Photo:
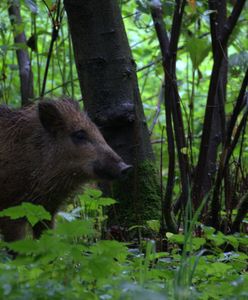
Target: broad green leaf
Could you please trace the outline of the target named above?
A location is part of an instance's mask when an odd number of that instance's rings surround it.
[[[166,235],[166,236],[169,240],[174,234],[175,233],[167,232]]]
[[[193,249],[195,250],[199,250],[206,242],[207,241],[203,238],[198,237],[194,237],[192,240]]]
[[[201,38],[191,37],[187,37],[186,44],[186,48],[190,55],[191,60],[193,65],[193,68],[196,70],[200,65],[203,61],[208,55],[210,51],[211,47],[209,42],[207,38]]]
[[[160,224],[159,220],[149,220],[146,222],[149,228],[158,233],[159,233],[160,228]]]
[[[225,239],[228,243],[232,245],[235,249],[237,249],[239,245],[239,241],[238,240],[235,236],[231,235],[230,236],[226,236]]]
[[[232,268],[233,267],[229,265],[221,262],[215,262],[211,264],[210,264],[208,269],[206,269],[206,271],[208,275],[212,275],[221,276],[226,275],[226,272],[230,271]]]
[[[169,242],[181,244],[183,244],[185,240],[185,236],[181,234],[174,234],[168,238]]]
[[[94,232],[93,225],[91,221],[87,220],[75,220],[75,221],[63,223],[58,224],[57,228],[55,229],[57,234],[67,237],[81,237],[87,235],[92,235]]]
[[[203,230],[205,235],[207,236],[205,237],[212,236],[214,234],[215,230],[213,227],[205,226],[203,226]]]
[[[102,193],[100,190],[94,189],[87,189],[81,197],[84,198],[85,195],[89,196],[93,198],[97,198],[101,197]]]
[[[118,202],[117,201],[111,198],[99,198],[99,200],[97,200],[98,205],[103,207],[105,206],[109,206],[114,204]]]
[[[33,226],[40,221],[45,220],[51,220],[51,216],[50,213],[45,210],[43,206],[39,205],[35,205],[30,203],[23,202],[20,206],[11,207],[4,210],[0,212],[0,216],[2,217],[4,216],[9,217],[12,219],[18,219],[24,217],[26,217],[30,224]]]
[[[8,248],[21,254],[24,254],[33,253],[37,251],[38,248],[39,250],[39,244],[38,246],[37,240],[23,240],[14,242],[8,244]]]

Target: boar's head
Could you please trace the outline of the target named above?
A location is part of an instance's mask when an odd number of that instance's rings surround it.
[[[43,101],[38,104],[38,112],[39,118],[44,130],[50,141],[56,149],[56,155],[59,160],[59,167],[70,176],[83,180],[94,179],[115,179],[124,176],[133,166],[127,165],[111,148],[106,142],[96,125],[90,120],[86,113],[81,111],[77,102],[69,99],[59,101]]]

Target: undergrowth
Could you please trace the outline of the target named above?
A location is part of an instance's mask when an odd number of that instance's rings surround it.
[[[197,222],[197,215],[190,217],[190,207],[186,210],[188,215],[185,219],[184,233],[174,234],[167,232],[163,242],[167,244],[167,252],[157,252],[157,239],[151,240],[143,238],[139,247],[132,248],[130,243],[123,243],[113,240],[101,240],[101,234],[104,230],[104,224],[106,217],[103,212],[105,207],[116,203],[113,199],[103,198],[100,191],[94,190],[88,190],[77,200],[77,207],[69,206],[69,211],[58,213],[55,229],[46,231],[39,240],[34,240],[29,237],[25,240],[8,243],[1,241],[0,264],[0,299],[16,300],[21,299],[66,299],[133,299],[137,300],[188,299],[248,299],[247,251],[248,247],[248,241],[247,236],[240,234],[226,236],[210,227],[203,226]],[[32,227],[39,221],[51,218],[42,206],[36,206],[25,202],[21,206],[7,209],[1,212],[1,216],[8,216],[15,219],[25,216]],[[146,224],[154,232],[153,236],[158,236],[156,222],[152,220]],[[15,260],[8,253],[7,248],[18,253]]]

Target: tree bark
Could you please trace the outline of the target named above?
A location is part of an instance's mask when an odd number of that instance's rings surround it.
[[[117,213],[121,225],[126,225],[142,223],[143,220],[157,218],[159,210],[160,200],[158,180],[154,166],[154,158],[149,138],[149,134],[140,97],[136,74],[136,66],[131,53],[118,4],[116,0],[64,0],[65,7],[68,17],[74,50],[76,64],[85,107],[92,120],[99,126],[106,140],[117,153],[128,163],[134,165],[134,171],[125,181],[113,183],[112,192],[113,196],[118,200]]]
[[[33,75],[31,67],[31,64],[28,52],[26,49],[17,49],[16,51],[19,68],[21,94],[22,106],[24,106],[30,103],[30,99],[34,97],[33,84]],[[22,24],[22,20],[20,12],[20,7],[16,4],[12,3],[9,7],[8,11],[11,23],[13,26]],[[15,34],[15,31],[13,31],[14,35],[14,42],[17,44],[26,44],[26,36],[24,31],[18,34]],[[15,1],[15,3],[19,3],[17,2]]]
[[[183,154],[181,150],[186,147],[186,143],[181,109],[176,77],[176,57],[180,31],[183,13],[184,13],[185,1],[176,1],[170,38],[170,40],[163,19],[163,13],[161,3],[153,3],[150,7],[152,17],[159,42],[163,60],[163,65],[165,80],[165,100],[166,122],[166,128],[168,144],[169,165],[168,166],[168,176],[165,196],[163,203],[163,214],[168,231],[176,232],[176,228],[172,216],[172,200],[175,175],[175,152],[174,137],[175,135],[177,149],[178,159],[181,177],[182,192],[178,202],[182,209],[185,206],[188,199],[189,184],[188,175],[188,164],[187,155]]]
[[[248,193],[246,193],[242,198],[239,206],[237,215],[233,223],[232,228],[232,232],[238,232],[240,231],[240,227],[242,222],[246,216],[248,212]]]
[[[217,160],[218,146],[222,143],[224,144],[226,131],[225,118],[226,87],[227,83],[227,49],[225,46],[222,50],[225,56],[223,60],[220,68],[220,72],[218,85],[217,90],[215,97],[215,103],[213,109],[213,115],[211,128],[211,132],[209,142],[209,150],[207,156],[207,161],[205,174],[203,174],[203,181],[201,191],[198,197],[198,204],[200,199],[209,192],[213,184],[217,168]],[[214,7],[209,7],[210,10],[216,10],[215,15],[214,13],[210,14],[211,33],[212,39],[212,45],[213,53],[217,52],[218,42],[218,38],[222,31],[226,21],[226,1],[224,0],[222,1],[216,1]]]

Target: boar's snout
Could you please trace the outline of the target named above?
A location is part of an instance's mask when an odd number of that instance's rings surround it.
[[[128,165],[126,164],[122,161],[117,162],[113,162],[113,161],[106,164],[102,164],[100,161],[96,161],[94,164],[94,171],[98,178],[101,179],[105,179],[110,180],[119,179],[125,177],[132,169],[133,168],[132,165]]]
[[[123,162],[121,162],[117,165],[119,166],[120,173],[119,177],[125,177],[133,168],[133,166],[132,165],[128,165]]]

